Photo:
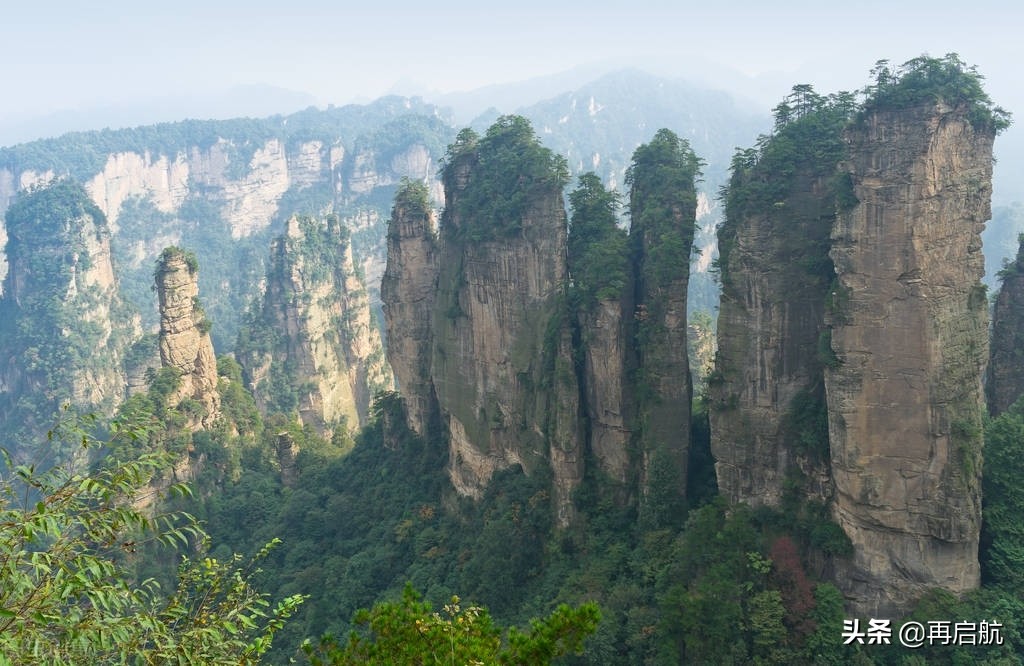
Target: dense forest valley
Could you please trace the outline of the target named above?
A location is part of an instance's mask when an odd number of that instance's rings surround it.
[[[1024,238],[1022,205],[991,208],[992,145],[1011,117],[989,99],[976,70],[950,55],[875,66],[864,90],[824,94],[800,84],[774,108],[769,131],[725,97],[625,71],[510,115],[487,114],[457,130],[444,110],[404,97],[265,119],[198,121],[74,134],[0,149],[0,207],[5,209],[0,326],[0,663],[114,663],[1015,664],[1024,662]],[[926,632],[914,649],[905,642],[907,624]]]

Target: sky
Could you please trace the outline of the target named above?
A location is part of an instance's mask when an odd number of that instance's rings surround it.
[[[117,0],[89,3],[54,0],[5,6],[0,32],[3,91],[0,126],[57,112],[70,121],[84,110],[156,103],[176,108],[172,100],[198,99],[241,86],[265,85],[299,92],[292,103],[340,104],[371,99],[390,91],[459,91],[546,75],[589,64],[640,66],[659,74],[717,85],[753,99],[767,111],[794,83],[812,83],[821,92],[861,87],[875,61],[886,58],[897,64],[917,55],[956,52],[986,76],[993,101],[1024,117],[1024,100],[1019,71],[1024,61],[1024,9],[986,0],[970,2],[877,0],[762,2],[752,0],[688,2],[567,2],[508,0],[500,3],[391,0],[387,2],[186,0],[158,3]]]

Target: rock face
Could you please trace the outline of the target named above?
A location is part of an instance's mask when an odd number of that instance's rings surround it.
[[[9,270],[0,307],[0,337],[4,358],[0,366],[0,411],[7,426],[17,430],[25,426],[30,432],[52,420],[60,404],[69,402],[81,410],[109,414],[124,397],[126,380],[122,362],[127,348],[141,335],[137,318],[132,316],[118,297],[110,253],[109,231],[104,214],[94,206],[80,185],[67,181],[57,181],[25,195],[7,211]]]
[[[392,387],[391,375],[385,363],[379,332],[372,318],[367,293],[354,268],[348,234],[335,215],[321,219],[294,217],[288,221],[285,234],[272,243],[271,262],[263,302],[252,323],[241,335],[237,353],[258,404],[265,411],[297,411],[302,421],[326,433],[341,424],[352,430],[366,423],[373,394]]]
[[[210,325],[198,300],[198,264],[193,254],[172,246],[163,251],[156,272],[156,287],[160,309],[159,349],[162,367],[175,369],[179,374],[179,385],[168,400],[170,406],[176,406],[186,399],[196,400],[202,408],[196,419],[195,427],[209,427],[219,414],[220,398],[217,388],[217,363],[209,333]]]
[[[445,176],[446,209],[442,224],[439,279],[434,318],[432,374],[441,415],[450,435],[450,477],[459,493],[480,498],[494,472],[519,464],[529,473],[542,461],[554,434],[548,424],[553,413],[552,392],[536,390],[549,379],[549,365],[556,363],[562,336],[557,328],[555,344],[544,359],[545,337],[553,319],[559,318],[559,302],[568,278],[565,261],[566,217],[561,195],[562,180],[530,192],[509,230],[497,228],[500,222],[462,204],[482,183],[478,149],[470,147],[448,166]],[[564,437],[560,442],[564,460],[576,461],[580,441]],[[572,462],[567,462],[565,485],[567,496],[578,475]]]
[[[584,402],[590,427],[590,447],[601,469],[612,479],[624,485],[629,481],[631,469],[629,450],[632,431],[632,390],[626,374],[632,348],[628,343],[629,330],[626,325],[625,313],[632,314],[632,307],[624,305],[621,298],[600,300],[593,309],[580,315],[580,329],[585,332],[584,353]]]
[[[670,468],[659,470],[659,475],[680,500],[685,495],[689,449],[692,389],[687,348],[687,287],[689,279],[689,262],[695,229],[697,198],[693,180],[699,171],[699,162],[686,143],[668,130],[660,130],[651,142],[637,149],[626,180],[631,184],[630,205],[632,224],[630,231],[635,275],[635,332],[637,343],[637,410],[643,444],[640,476],[645,495],[650,489],[654,465]]]
[[[825,401],[824,365],[832,359],[821,346],[827,345],[826,315],[835,274],[829,254],[838,203],[836,169],[845,152],[843,133],[850,112],[831,99],[793,94],[792,106],[805,109],[799,117],[780,117],[771,137],[764,138],[757,153],[734,160],[732,177],[724,200],[727,218],[719,233],[722,292],[718,328],[718,349],[713,378],[709,381],[711,440],[720,492],[734,502],[779,507],[788,488],[809,499],[827,500],[832,496],[829,466],[828,416]],[[794,145],[801,156],[792,158]]]
[[[479,499],[496,471],[519,465],[529,475],[541,469],[551,473],[551,495],[556,525],[566,527],[574,518],[573,492],[582,484],[588,458],[617,485],[611,496],[623,502],[656,494],[673,502],[684,499],[689,435],[689,380],[686,341],[686,284],[696,204],[693,182],[698,163],[685,141],[664,130],[637,152],[633,182],[633,246],[616,224],[617,195],[607,192],[594,174],[584,177],[573,196],[575,236],[570,250],[562,191],[566,178],[563,163],[540,145],[525,119],[504,116],[481,138],[466,129],[449,150],[444,176],[446,206],[436,241],[431,230],[429,199],[425,186],[407,182],[399,191],[390,225],[388,263],[382,290],[389,337],[389,356],[406,403],[409,425],[422,435],[435,418],[449,441],[449,475],[458,493]],[[637,398],[639,381],[644,381],[643,400]]]
[[[388,343],[387,354],[398,388],[404,399],[410,427],[417,433],[426,434],[432,413],[436,410],[436,398],[431,377],[432,321],[437,291],[438,251],[433,212],[426,187],[412,180],[407,186],[401,189],[395,202],[387,236],[387,265],[381,284],[381,295]]]
[[[913,108],[870,111],[848,131],[850,157],[846,166],[858,204],[837,218],[832,247],[840,300],[831,318],[831,349],[837,361],[825,370],[832,466],[836,497],[833,509],[836,519],[854,544],[853,561],[838,582],[856,609],[877,614],[903,608],[931,586],[959,592],[979,585],[978,548],[980,509],[982,372],[987,356],[987,319],[980,234],[990,213],[993,132],[973,128],[966,108],[928,102]]]
[[[1024,394],[1024,239],[1014,261],[1003,269],[1001,288],[996,298],[993,313],[990,354],[985,385],[986,399],[989,412],[992,416],[997,416],[1005,411]]]
[[[717,377],[711,388],[713,408],[710,413],[713,449],[720,492],[734,502],[744,502],[754,506],[780,506],[787,479],[791,484],[796,469],[813,478],[827,477],[828,433],[814,430],[813,425],[826,423],[823,368],[817,345],[825,331],[824,319],[831,261],[825,274],[799,261],[808,244],[821,255],[827,252],[834,213],[834,202],[822,192],[822,182],[804,179],[794,189],[781,210],[744,215],[738,222],[725,274],[718,326]],[[806,422],[797,423],[802,412],[807,414]]]
[[[503,118],[481,139],[465,131],[451,150],[444,175],[446,205],[437,241],[432,236],[427,188],[408,182],[399,190],[388,236],[389,254],[382,291],[389,338],[389,356],[406,403],[410,427],[422,434],[435,417],[449,437],[449,478],[460,494],[480,498],[494,473],[519,464],[528,475],[543,467],[552,472],[552,495],[557,524],[567,525],[573,514],[571,495],[582,479],[583,447],[578,384],[573,362],[572,330],[563,299],[568,277],[566,262],[566,218],[561,192],[565,182],[564,165],[539,144],[525,119]],[[499,161],[498,155],[514,155],[522,160],[518,169]]]

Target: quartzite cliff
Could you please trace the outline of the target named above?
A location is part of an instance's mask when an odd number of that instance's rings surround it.
[[[273,242],[264,298],[242,330],[236,352],[253,395],[264,412],[298,412],[302,421],[325,433],[339,426],[354,430],[366,422],[373,394],[392,387],[391,374],[385,363],[379,331],[371,313],[368,295],[354,267],[348,233],[337,216],[329,215],[323,218],[293,217],[287,222],[285,234]]]
[[[910,62],[900,78],[884,72],[873,94],[859,109],[846,94],[824,98],[801,86],[776,110],[777,128],[752,151],[738,153],[727,198],[727,221],[721,231],[723,294],[716,373],[712,383],[712,439],[720,490],[734,501],[780,507],[795,499],[825,502],[852,545],[852,555],[834,560],[835,578],[854,610],[882,617],[905,610],[930,587],[959,593],[979,585],[982,375],[988,353],[987,316],[980,234],[990,214],[992,143],[1000,119],[984,99],[959,98],[964,87],[942,85],[965,74],[955,63],[924,60]]]
[[[220,396],[217,390],[217,362],[210,336],[210,324],[198,300],[198,264],[194,255],[174,246],[164,250],[160,257],[155,275],[160,314],[159,349],[162,368],[173,368],[178,377],[177,387],[168,400],[168,406],[175,407],[185,400],[194,400],[202,408],[193,415],[193,427],[210,426],[219,414]]]
[[[686,285],[696,206],[693,184],[699,163],[683,140],[664,130],[634,155],[631,242],[615,231],[615,207],[594,175],[580,187],[601,200],[611,218],[580,235],[574,254],[576,276],[570,275],[567,258],[567,222],[561,192],[567,180],[562,163],[538,143],[525,119],[505,116],[482,137],[465,131],[450,149],[444,174],[445,207],[437,237],[433,235],[425,190],[411,183],[399,192],[390,226],[388,266],[382,288],[389,338],[389,354],[413,429],[421,433],[435,415],[449,441],[449,473],[460,494],[481,497],[495,471],[519,465],[530,475],[540,468],[550,472],[556,524],[566,527],[574,516],[573,492],[582,482],[588,458],[622,490],[615,496],[645,500],[654,487],[659,500],[684,496],[689,436],[690,384],[685,342]],[[613,279],[601,267],[611,253]],[[596,276],[584,287],[583,273]]]
[[[68,402],[78,410],[110,414],[125,396],[126,384],[123,362],[126,349],[142,334],[137,320],[119,299],[110,252],[110,234],[105,216],[90,200],[80,185],[63,179],[22,195],[7,212],[9,270],[0,307],[0,338],[4,356],[0,365],[0,422],[31,450],[37,436],[51,426],[59,406]]]

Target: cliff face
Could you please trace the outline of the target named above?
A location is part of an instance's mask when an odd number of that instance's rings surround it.
[[[1001,274],[1002,282],[994,304],[991,338],[991,345],[985,385],[986,399],[989,412],[992,416],[997,416],[1005,411],[1024,394],[1024,240],[1013,263],[1006,266]]]
[[[755,153],[739,153],[733,163],[733,173],[725,198],[726,220],[719,232],[722,293],[717,334],[718,348],[714,374],[709,384],[712,443],[720,492],[734,502],[780,507],[786,489],[797,489],[804,497],[826,501],[831,495],[824,366],[830,360],[825,319],[835,274],[829,254],[837,207],[848,204],[848,198],[839,195],[847,180],[835,177],[846,150],[842,135],[851,109],[839,98],[825,98],[797,88],[786,102],[803,111],[795,117],[780,113],[772,135],[763,139]]]
[[[566,220],[559,183],[531,196],[517,221],[519,228],[511,233],[490,229],[495,220],[465,215],[459,205],[474,177],[476,155],[471,153],[452,166],[446,180],[446,208],[442,228],[438,292],[434,317],[433,378],[441,413],[450,433],[451,480],[459,493],[480,497],[494,471],[518,464],[529,472],[543,459],[549,433],[546,427],[549,391],[536,390],[546,381],[543,352],[550,322],[558,315],[559,299],[568,278],[565,264]],[[484,227],[484,239],[470,242],[471,229]],[[578,445],[570,440],[562,443],[563,448]]]
[[[800,179],[779,210],[743,215],[737,224],[726,268],[719,317],[716,377],[711,387],[713,409],[710,413],[713,449],[720,492],[732,501],[757,505],[780,506],[785,485],[798,471],[815,480],[818,488],[827,487],[828,432],[815,431],[814,425],[825,423],[823,367],[817,346],[824,331],[826,296],[830,283],[831,261],[824,272],[817,270],[820,262],[806,260],[827,255],[835,204],[825,193],[823,181],[805,178]]]
[[[993,132],[975,131],[964,108],[928,103],[913,108],[870,112],[848,132],[850,156],[847,167],[858,203],[836,219],[831,256],[835,265],[839,303],[830,319],[833,362],[825,371],[832,467],[836,496],[833,515],[853,542],[855,555],[848,569],[840,573],[840,584],[857,609],[876,614],[903,607],[931,586],[958,592],[976,587],[980,581],[977,556],[980,519],[982,372],[987,356],[987,321],[980,234],[990,213]]]
[[[594,308],[580,315],[580,328],[583,333],[584,357],[584,402],[590,427],[590,447],[600,467],[609,477],[624,485],[629,481],[631,467],[629,446],[632,430],[632,391],[626,373],[632,348],[628,343],[628,330],[624,311],[631,315],[631,307],[624,308],[621,298],[599,300]]]
[[[583,449],[578,385],[573,360],[573,335],[564,300],[568,276],[566,262],[566,217],[561,194],[566,177],[562,163],[539,144],[523,118],[501,119],[482,139],[467,131],[451,149],[444,174],[445,210],[436,242],[432,233],[428,189],[410,181],[399,189],[388,235],[388,263],[382,290],[389,341],[389,353],[406,405],[410,427],[422,434],[435,417],[446,432],[450,448],[449,476],[457,492],[479,499],[496,471],[518,465],[529,475],[542,467],[552,472],[552,496],[557,523],[565,526],[573,516],[571,494],[582,479]]]
[[[194,427],[209,427],[219,414],[220,398],[217,388],[217,364],[209,331],[210,325],[198,301],[198,265],[194,256],[178,248],[171,247],[163,251],[156,273],[156,287],[160,309],[159,351],[162,367],[175,369],[179,374],[179,386],[168,399],[169,406],[174,407],[186,399],[196,400],[202,408],[195,418]]]
[[[151,267],[163,248],[171,245],[193,247],[204,267],[201,290],[214,327],[212,334],[216,347],[229,351],[237,337],[241,314],[258,291],[265,272],[263,248],[281,231],[290,215],[337,213],[353,231],[354,254],[369,280],[371,302],[378,302],[377,288],[384,266],[382,189],[391,187],[403,177],[428,179],[440,198],[440,185],[435,176],[436,161],[451,132],[434,108],[417,100],[386,98],[367,106],[305,111],[283,118],[180,122],[128,130],[78,133],[0,150],[0,213],[19,191],[66,173],[78,179],[110,222],[111,240],[123,297],[139,310],[148,329],[157,327],[155,297],[149,288]],[[0,229],[0,280],[6,272],[5,229]]]
[[[119,299],[111,259],[108,223],[79,185],[62,180],[24,195],[8,212],[10,270],[5,283],[0,330],[5,358],[0,367],[0,404],[9,425],[16,429],[26,426],[30,430],[52,419],[60,403],[70,402],[82,410],[109,414],[124,396],[126,381],[122,363],[126,349],[141,333],[138,322]]]
[[[669,499],[673,507],[657,514],[675,520],[682,516],[688,451],[690,391],[686,343],[686,289],[696,205],[693,183],[699,163],[685,142],[666,130],[637,152],[630,178],[633,185],[633,228],[629,236],[617,226],[618,195],[605,189],[595,174],[585,175],[570,198],[574,211],[570,240],[561,192],[566,179],[563,163],[540,145],[524,118],[503,117],[481,138],[466,129],[449,150],[444,176],[446,206],[436,242],[431,232],[427,188],[409,182],[399,190],[390,226],[388,266],[382,289],[389,336],[389,351],[412,428],[422,433],[436,416],[449,438],[451,482],[460,494],[481,498],[494,472],[518,465],[529,475],[542,468],[552,474],[551,494],[556,524],[566,527],[576,514],[571,495],[583,481],[588,458],[616,484],[612,497],[622,502],[650,495]]]
[[[687,287],[689,279],[689,260],[694,236],[697,199],[693,181],[699,170],[699,161],[686,143],[667,130],[660,130],[651,142],[637,149],[626,180],[630,184],[631,240],[635,275],[635,326],[637,345],[637,408],[643,445],[640,475],[642,488],[648,493],[654,464],[667,464],[673,469],[660,471],[671,487],[670,493],[681,499],[685,495],[689,450],[692,389],[687,348]]]
[[[398,388],[404,399],[410,427],[419,434],[426,434],[431,416],[437,405],[431,377],[432,321],[437,290],[438,250],[432,209],[426,187],[411,181],[396,199],[388,229],[387,244],[387,265],[381,285],[381,295],[388,343],[387,354]]]
[[[356,275],[347,232],[335,215],[322,220],[295,216],[288,221],[285,235],[275,241],[271,249],[271,263],[263,304],[239,342],[238,354],[256,400],[264,411],[298,411],[303,422],[326,432],[345,422],[347,428],[357,428],[366,422],[373,394],[392,387],[391,375],[384,361],[381,339],[372,317],[365,287]]]

